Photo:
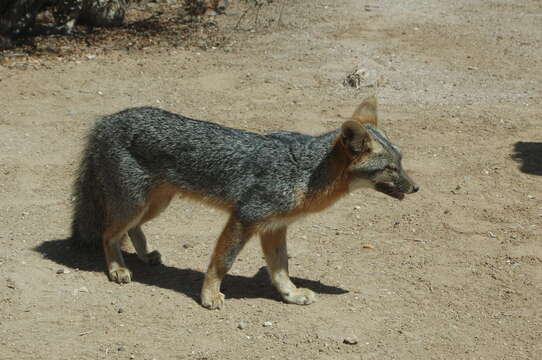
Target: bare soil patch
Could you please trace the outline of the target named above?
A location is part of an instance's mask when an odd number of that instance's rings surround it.
[[[542,259],[541,110],[542,8],[539,0],[511,3],[504,1],[381,1],[374,4],[351,0],[329,1],[295,0],[285,7],[281,25],[276,24],[280,2],[260,12],[257,27],[253,12],[235,29],[243,8],[235,3],[227,15],[195,26],[181,22],[171,10],[154,19],[134,12],[131,24],[116,30],[102,30],[78,37],[37,39],[34,47],[18,49],[24,56],[4,56],[0,61],[0,323],[0,352],[5,359],[250,359],[542,359]],[[340,126],[363,97],[374,92],[379,96],[381,127],[404,152],[404,163],[422,190],[401,203],[376,192],[359,190],[324,212],[302,220],[289,229],[290,272],[295,282],[318,292],[319,302],[305,307],[283,304],[268,281],[258,241],[249,243],[225,281],[226,309],[208,312],[198,304],[201,281],[215,241],[226,219],[224,214],[192,202],[177,199],[164,214],[145,228],[150,241],[165,257],[165,266],[146,267],[127,249],[134,281],[123,287],[106,280],[102,255],[79,252],[68,247],[71,200],[70,190],[85,135],[97,116],[133,106],[153,105],[194,117],[254,131],[292,130],[315,134]],[[343,82],[352,69],[365,69],[378,79],[378,86],[344,87]]]

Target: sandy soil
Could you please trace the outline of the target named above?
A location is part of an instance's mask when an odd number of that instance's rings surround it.
[[[0,64],[0,358],[5,359],[542,359],[542,108],[542,2],[535,0],[516,2],[502,0],[294,1],[285,6],[282,28],[270,22],[279,14],[276,4],[262,12],[257,30],[250,14],[237,32],[233,28],[242,10],[235,6],[217,21],[227,37],[216,49],[174,48],[163,42],[134,50],[115,49],[103,54],[25,65],[18,59]],[[323,213],[306,218],[289,229],[291,273],[297,283],[317,291],[320,301],[307,307],[284,304],[268,282],[258,241],[249,243],[222,286],[228,300],[223,311],[209,311],[198,305],[201,278],[226,215],[193,202],[175,201],[162,216],[145,227],[147,235],[166,258],[165,266],[144,267],[129,250],[128,261],[134,275],[134,282],[122,287],[106,280],[102,256],[76,252],[68,246],[71,200],[70,190],[84,135],[96,116],[139,105],[155,105],[190,116],[254,131],[285,129],[315,134],[338,127],[365,95],[375,92],[375,87],[347,88],[342,81],[355,67],[367,70],[369,85],[377,82],[382,128],[404,151],[404,164],[423,190],[401,202],[370,191],[357,191]],[[344,344],[346,338],[356,339],[358,344]]]

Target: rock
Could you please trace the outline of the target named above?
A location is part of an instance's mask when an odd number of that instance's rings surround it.
[[[119,314],[124,312],[124,309],[122,308],[118,308],[117,312],[119,313]]]
[[[59,268],[56,272],[56,274],[66,274],[70,273],[70,271],[66,269],[62,268],[60,270]]]
[[[8,288],[12,289],[16,289],[16,286],[15,282],[10,278],[8,278],[6,279],[7,283],[8,284],[6,284]]]
[[[245,329],[247,326],[246,322],[242,321],[238,324],[237,328],[241,330]]]
[[[343,343],[346,344],[350,345],[354,345],[358,343],[358,339],[354,336],[350,336],[345,338],[344,337]]]
[[[262,325],[265,327],[270,327],[274,324],[272,322],[268,321],[264,322]]]
[[[370,71],[366,69],[362,68],[355,68],[352,72],[348,74],[343,81],[343,85],[346,87],[351,87],[357,89],[364,87],[378,87],[380,80],[376,72],[374,71]]]

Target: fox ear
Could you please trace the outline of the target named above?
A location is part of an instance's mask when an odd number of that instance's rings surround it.
[[[377,101],[375,96],[371,96],[363,100],[361,104],[356,109],[352,116],[352,120],[356,121],[362,124],[371,124],[377,127]]]
[[[371,151],[370,144],[370,137],[366,129],[359,123],[352,120],[350,120],[343,123],[341,130],[341,138],[342,142],[350,153],[353,155],[357,155]]]

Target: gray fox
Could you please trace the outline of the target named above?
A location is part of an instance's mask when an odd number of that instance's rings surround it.
[[[131,272],[126,268],[120,248],[121,242],[128,234],[139,258],[145,263],[156,264],[162,262],[159,251],[149,252],[146,239],[141,226],[164,210],[176,194],[194,198],[227,211],[230,216],[216,244],[202,287],[201,304],[210,309],[222,308],[225,296],[220,292],[221,282],[246,242],[255,234],[259,234],[271,281],[287,303],[310,304],[317,299],[310,289],[296,288],[289,278],[286,239],[287,226],[303,215],[323,210],[354,189],[367,186],[399,200],[419,189],[401,167],[401,152],[377,126],[376,99],[372,96],[361,103],[350,120],[343,123],[341,128],[318,136],[283,131],[261,134],[230,128],[209,122],[196,120],[153,107],[132,108],[99,119],[90,133],[74,187],[75,204],[72,226],[72,238],[78,245],[103,245],[109,278],[113,281],[125,283],[131,282]]]

